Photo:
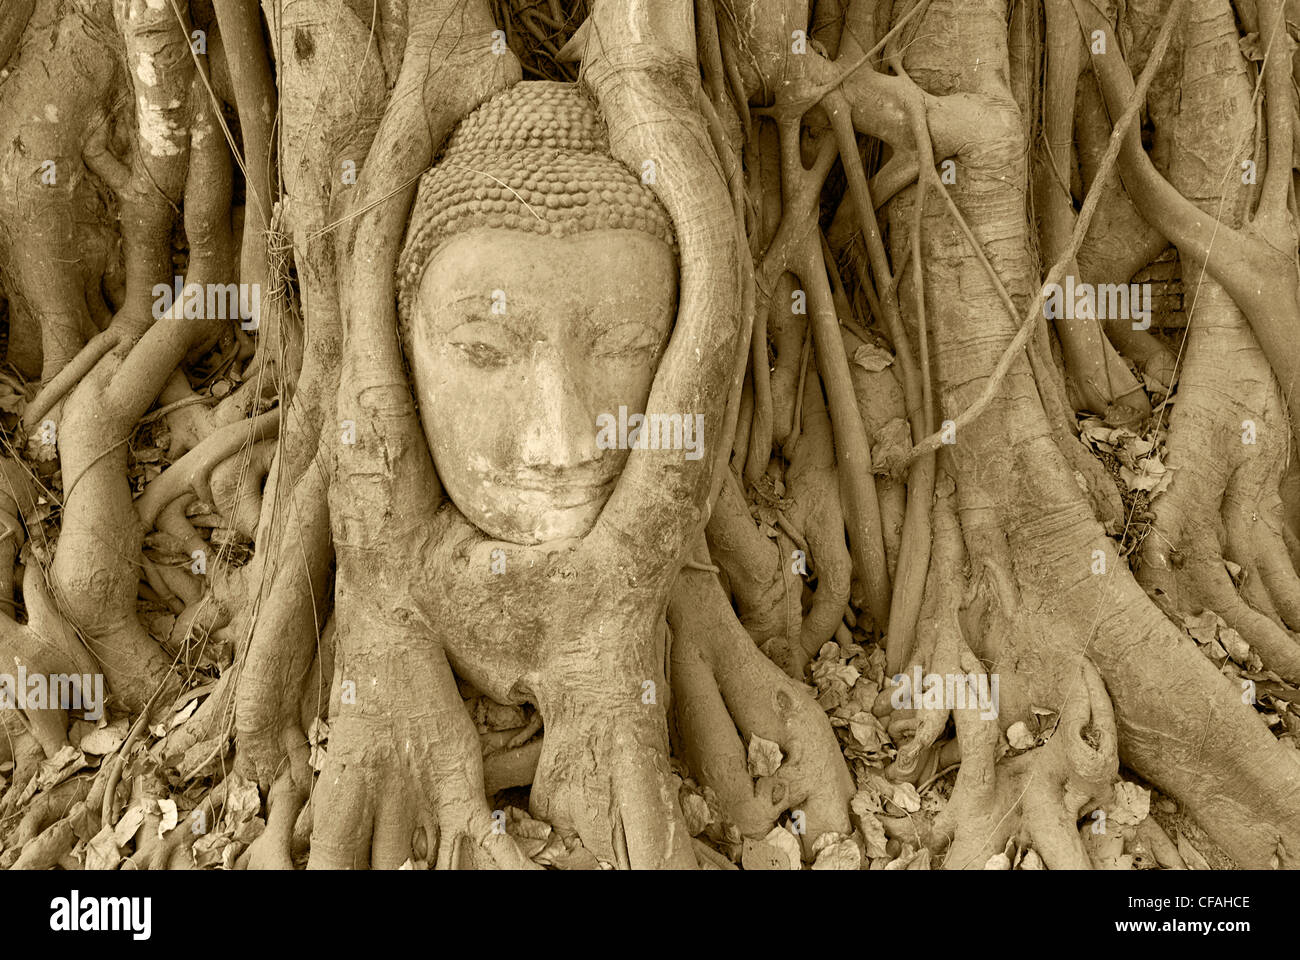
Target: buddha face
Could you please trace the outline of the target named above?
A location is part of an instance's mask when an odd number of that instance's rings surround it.
[[[453,502],[471,522],[495,538],[526,545],[585,535],[591,529],[624,466],[628,451],[598,446],[597,418],[603,414],[644,412],[655,373],[676,316],[678,266],[672,249],[660,238],[625,229],[602,229],[559,238],[495,228],[478,228],[453,237],[435,252],[423,275],[411,321],[411,364],[425,432],[439,476]]]

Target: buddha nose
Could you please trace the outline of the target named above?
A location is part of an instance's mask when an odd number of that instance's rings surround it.
[[[601,454],[596,444],[595,413],[591,411],[584,395],[583,384],[563,358],[553,350],[544,347],[538,350],[533,379],[527,384],[526,411],[521,446],[522,461],[529,467],[564,469],[595,461]]]

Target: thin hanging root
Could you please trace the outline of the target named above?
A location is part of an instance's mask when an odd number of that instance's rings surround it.
[[[213,8],[219,26],[239,114],[244,149],[240,164],[245,174],[249,196],[242,245],[240,278],[243,283],[260,283],[265,290],[267,281],[266,234],[270,227],[275,194],[275,175],[273,125],[278,109],[270,62],[262,36],[261,16],[257,5],[239,0],[213,0]]]
[[[722,18],[717,17],[717,0],[704,0],[708,10],[705,14],[706,19],[712,21],[718,34],[723,67],[731,99],[739,116],[746,143],[751,140],[754,128],[748,102],[739,68],[740,58],[734,21],[734,14],[728,5],[722,6],[729,16]]]
[[[884,548],[880,509],[866,433],[857,404],[819,240],[811,238],[804,243],[804,282],[808,285],[815,357],[826,393],[835,440],[841,492],[856,572],[865,589],[867,607],[879,631],[890,621],[890,587]]]
[[[1294,45],[1288,31],[1287,14],[1292,13],[1281,0],[1267,0],[1257,5],[1260,38],[1264,45],[1265,56],[1262,66],[1268,141],[1267,164],[1254,224],[1271,243],[1284,249],[1294,243],[1294,235],[1288,223],[1288,195],[1292,182],[1292,171],[1295,158],[1294,147],[1296,97],[1293,83],[1294,65]]]
[[[715,108],[720,110],[725,102],[724,87],[726,76],[716,13],[712,0],[694,0],[694,11],[698,56],[700,61],[704,92]]]
[[[835,157],[833,144],[823,142],[811,170],[804,170],[798,157],[791,149],[798,144],[799,119],[786,117],[778,120],[779,180],[768,185],[780,210],[779,222],[764,252],[755,280],[757,293],[750,370],[754,403],[750,438],[744,472],[746,482],[753,485],[766,472],[772,454],[776,404],[768,361],[768,312],[782,308],[776,301],[780,295],[789,296],[789,290],[777,284],[788,270],[794,271],[801,243],[815,229],[818,198]]]
[[[934,157],[923,101],[918,97],[908,101],[919,171],[913,203],[913,220],[909,240],[912,263],[922,400],[922,425],[925,432],[934,428],[935,414],[928,342],[928,325],[925,304],[925,287],[922,260],[923,239],[922,230],[927,181],[934,176]],[[900,560],[905,576],[923,584],[930,565],[933,533],[932,502],[935,485],[935,460],[928,456],[909,469],[909,499],[900,548]],[[887,674],[906,663],[925,587],[916,587],[904,580],[897,588],[900,594],[898,631],[891,619],[886,668]],[[890,57],[894,72],[905,80],[911,81],[895,48]],[[894,281],[901,280],[901,269]]]
[[[1045,259],[1055,260],[1068,242],[1069,227],[1074,215],[1067,170],[1073,169],[1074,110],[1082,50],[1076,18],[1064,4],[1050,3],[1046,6],[1047,61],[1043,113],[1045,150],[1034,153],[1033,191],[1039,217],[1042,250]],[[1111,345],[1098,318],[1061,316],[1053,318],[1071,380],[1077,389],[1080,405],[1102,414],[1115,404],[1124,404],[1145,415],[1151,411],[1145,392]],[[1071,259],[1066,267],[1068,276],[1079,277],[1078,261]]]
[[[876,485],[881,508],[882,528],[889,570],[897,592],[898,566],[906,507],[906,487],[904,482],[884,470],[894,468],[883,443],[887,431],[895,421],[902,421],[903,429],[907,430],[907,413],[901,385],[892,365],[881,371],[869,371],[858,364],[852,364],[851,369],[858,405],[868,429],[874,439],[873,466],[877,474]],[[864,341],[850,327],[842,331],[847,352],[855,351]],[[896,448],[895,455],[906,452]]]
[[[817,577],[817,587],[802,626],[799,643],[804,654],[811,656],[833,637],[842,620],[845,607],[849,600],[852,560],[844,540],[844,524],[831,427],[818,377],[814,369],[803,387],[802,432],[787,475],[789,497],[795,502],[791,518],[807,533],[809,557]]]
[[[865,589],[868,606],[878,631],[883,629],[889,618],[889,582],[869,447],[853,389],[816,222],[817,198],[835,155],[835,144],[827,140],[819,151],[818,160],[812,170],[804,170],[798,156],[798,118],[780,121],[782,157],[783,218],[759,272],[766,282],[788,267],[797,273],[807,293],[815,354],[827,395],[841,473],[841,490],[856,572]],[[763,315],[768,305],[760,302],[758,312]],[[750,463],[754,463],[755,451],[750,447]]]
[[[955,486],[945,471],[939,484],[934,506],[934,543],[925,598],[917,624],[917,647],[910,659],[910,664],[920,666],[924,675],[952,676],[961,672],[961,654],[966,645],[957,613],[963,599],[965,552],[955,501]],[[943,732],[949,714],[947,710],[917,709],[915,713],[918,721],[911,738],[901,746],[890,774],[909,778],[921,774],[929,755],[928,750]]]
[[[805,314],[795,313],[791,310],[792,296],[796,290],[796,278],[787,272],[781,276],[769,306],[769,328],[775,353],[770,375],[772,410],[772,439],[774,444],[782,448],[788,459],[792,454],[792,437],[798,430],[798,422],[794,411],[803,394],[795,387],[801,371],[803,346],[811,329]]]
[[[953,429],[959,431],[983,413],[997,395],[1002,382],[1035,329],[1036,322],[1042,315],[1046,292],[1050,286],[1061,282],[1070,259],[1076,256],[1103,193],[1097,186],[1106,181],[1124,145],[1124,135],[1145,101],[1146,95],[1166,52],[1185,0],[1172,0],[1150,55],[1136,86],[1126,101],[1094,180],[1094,189],[1089,191],[1075,224],[1069,243],[1062,256],[1051,268],[1044,283],[1038,290],[1015,335],[985,383],[979,398],[953,419]],[[937,431],[915,445],[908,457],[909,462],[941,449],[943,433]]]
[[[932,427],[932,401],[927,403],[928,375],[923,375],[912,354],[910,341],[902,324],[896,286],[889,265],[864,172],[857,153],[856,140],[846,100],[839,91],[831,91],[825,99],[864,237],[878,292],[879,303],[899,361],[909,421],[914,442]],[[910,649],[921,602],[930,551],[930,512],[933,493],[934,455],[916,461],[909,471],[907,504],[887,624],[887,668],[891,674],[902,668]],[[919,236],[913,236],[914,245],[919,247]],[[920,290],[921,276],[916,277]]]
[[[762,303],[754,309],[750,346],[751,354],[749,366],[753,400],[753,410],[747,455],[744,461],[744,480],[751,485],[756,483],[766,470],[772,454],[773,438],[774,405],[768,356],[768,303]]]
[[[798,378],[795,390],[796,396],[796,401],[792,416],[792,432],[787,451],[787,455],[792,461],[797,451],[797,443],[802,431],[803,412],[805,397],[805,390],[812,343],[810,328],[805,330],[803,341],[799,354]],[[841,308],[837,297],[836,302],[837,311]]]
[[[749,367],[750,343],[755,329],[756,293],[752,258],[740,255],[741,336],[736,347],[736,357],[720,437],[725,438],[734,436],[739,417],[746,372]],[[744,230],[745,197],[744,178],[741,168],[712,103],[701,93],[698,103],[707,120],[712,143],[722,164],[732,199],[737,235],[737,250],[746,250]],[[732,449],[724,440],[717,448],[708,501],[710,508],[716,502],[722,483],[723,471],[728,469]]]

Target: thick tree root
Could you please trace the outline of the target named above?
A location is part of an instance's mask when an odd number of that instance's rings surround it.
[[[736,619],[713,575],[703,571],[685,569],[679,576],[669,603],[669,621],[673,628],[672,671],[675,722],[681,736],[688,766],[701,784],[716,790],[723,812],[748,836],[761,837],[783,811],[802,811],[804,852],[809,856],[813,842],[824,833],[849,833],[847,804],[854,787],[825,713],[802,685],[795,683],[759,652]],[[775,772],[754,780],[747,770],[746,741],[755,736],[777,743],[784,759]]]

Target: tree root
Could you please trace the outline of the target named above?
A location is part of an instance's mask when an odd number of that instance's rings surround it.
[[[1092,865],[1076,826],[1079,816],[1092,806],[1109,802],[1118,770],[1114,717],[1106,689],[1096,669],[1085,659],[1077,682],[1072,687],[1048,744],[995,765],[994,754],[999,735],[997,720],[981,717],[977,708],[968,707],[954,711],[962,762],[952,797],[936,821],[931,842],[937,846],[947,842],[945,869],[979,869],[1015,835],[1023,845],[1032,845],[1050,869],[1086,869]],[[961,666],[972,672],[980,670],[978,662],[966,651]]]
[[[807,856],[813,843],[823,832],[848,833],[847,803],[854,787],[824,712],[807,693],[766,659],[736,620],[714,576],[701,571],[682,570],[670,599],[668,617],[673,629],[672,672],[675,717],[689,767],[702,784],[716,790],[724,813],[748,836],[763,836],[783,810],[801,810],[806,831],[800,837]],[[779,744],[785,759],[774,774],[754,780],[747,771],[746,748],[734,731],[738,728],[747,737],[758,736]]]

